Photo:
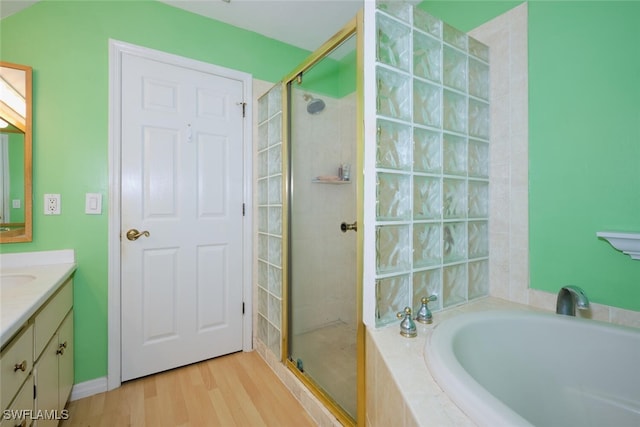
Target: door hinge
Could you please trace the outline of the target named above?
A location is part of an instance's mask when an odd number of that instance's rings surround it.
[[[247,103],[245,102],[240,102],[236,104],[243,106],[242,107],[242,117],[244,118],[246,115],[246,107]]]
[[[245,314],[245,304],[243,301],[242,306],[242,314]]]
[[[243,203],[242,206],[242,215],[245,216],[245,203]]]

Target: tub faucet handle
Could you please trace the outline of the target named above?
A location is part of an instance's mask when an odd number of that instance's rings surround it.
[[[432,323],[433,319],[432,313],[430,309],[429,309],[427,305],[429,302],[437,300],[437,295],[434,294],[428,297],[423,297],[421,300],[422,305],[418,311],[416,318],[417,322],[428,324]]]
[[[405,337],[409,337],[409,338],[417,336],[417,329],[415,324],[411,317],[412,311],[410,307],[405,307],[404,311],[398,312],[397,317],[403,319],[400,324],[400,334]]]

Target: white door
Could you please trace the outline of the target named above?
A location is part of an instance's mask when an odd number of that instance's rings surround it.
[[[122,381],[146,375],[241,350],[243,341],[242,263],[243,205],[243,82],[130,54],[124,54],[122,59],[121,240],[121,307]],[[131,241],[126,235],[136,229],[143,235]]]

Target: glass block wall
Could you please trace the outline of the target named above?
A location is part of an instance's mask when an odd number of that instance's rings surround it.
[[[282,297],[282,98],[281,85],[277,85],[259,99],[258,126],[257,196],[258,200],[258,281],[257,297],[258,303],[257,336],[279,359],[281,355],[281,319]]]
[[[489,293],[489,260],[488,221],[489,209],[489,52],[488,47],[417,8],[398,2],[378,2],[376,10],[376,114],[377,119],[376,172],[376,326],[397,321],[396,313],[408,305],[417,311],[422,297],[437,294],[439,299],[429,305],[432,310],[455,306]]]

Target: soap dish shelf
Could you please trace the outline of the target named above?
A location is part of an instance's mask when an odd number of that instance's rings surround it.
[[[616,249],[628,255],[633,259],[640,260],[640,233],[620,232],[596,232],[597,236],[606,240]]]

